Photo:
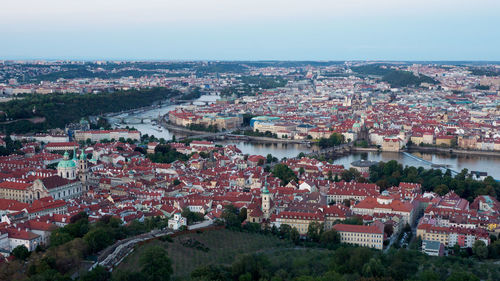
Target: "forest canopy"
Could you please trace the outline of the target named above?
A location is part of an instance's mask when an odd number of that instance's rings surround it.
[[[151,88],[153,89],[121,91],[92,94],[62,94],[58,93],[45,95],[35,94],[27,95],[20,99],[13,100],[0,104],[0,110],[6,113],[8,119],[16,122],[6,122],[0,123],[0,128],[8,133],[22,133],[40,131],[55,128],[64,128],[66,124],[78,121],[89,116],[137,108],[150,105],[155,102],[178,96],[181,93],[175,90],[163,88]],[[45,118],[45,122],[34,123],[26,119],[35,118],[36,117]]]

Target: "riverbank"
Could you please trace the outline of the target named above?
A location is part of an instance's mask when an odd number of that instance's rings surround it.
[[[196,136],[197,135],[205,135],[211,133],[209,132],[203,131],[199,131],[191,130],[187,128],[180,126],[174,125],[169,123],[163,118],[161,118],[160,125],[165,128],[172,131],[181,133],[185,134],[189,136],[190,135]]]
[[[166,118],[161,118],[160,124],[165,128],[172,131],[184,134],[195,137],[198,136],[203,136],[207,139],[232,140],[239,140],[257,143],[283,143],[298,144],[302,144],[306,145],[310,143],[309,141],[301,140],[284,139],[264,137],[255,136],[239,135],[235,135],[228,132],[223,132],[213,133],[205,131],[201,131],[191,130],[185,127],[180,126],[169,123],[164,119]]]
[[[358,152],[380,152],[382,151],[378,148],[374,147],[368,147],[366,148],[353,146],[352,148],[351,146],[351,151]]]
[[[450,148],[417,147],[406,151],[412,153],[416,156],[434,164],[442,165],[446,165],[452,169],[458,171],[466,168],[470,171],[483,171],[497,179],[500,179],[500,171],[498,167],[500,160],[497,153],[492,153],[488,151],[464,151],[461,153],[450,153]],[[223,145],[234,145],[244,153],[251,155],[260,155],[266,157],[269,153],[280,159],[294,157],[301,153],[307,154],[319,149],[316,145],[303,143],[294,143],[289,140],[270,138],[260,138],[254,137],[251,141],[249,136],[237,135],[229,135],[229,137],[220,135],[210,137],[216,144]],[[396,160],[404,166],[411,166],[422,167],[429,169],[433,167],[426,162],[418,161],[400,152],[386,152],[382,151],[376,147],[352,147],[349,153],[345,153],[337,155],[333,158],[334,163],[349,167],[352,162],[363,159],[379,162],[380,161],[386,162],[392,160]],[[191,134],[195,139],[197,135],[201,138],[210,133],[199,131],[195,134],[190,130],[186,128],[170,127],[164,127],[163,130],[158,129],[158,125],[150,123],[133,124],[143,134],[154,135],[155,137],[170,140],[174,137],[179,140]],[[165,116],[170,111],[175,109],[175,105],[152,108],[154,109],[138,114],[132,113],[124,118],[148,118],[155,119],[159,116]],[[202,102],[211,101],[213,102],[219,98],[218,96],[206,95],[193,102],[201,101]]]
[[[283,143],[298,144],[302,144],[306,145],[310,143],[311,142],[301,140],[283,139],[276,138],[262,137],[254,136],[238,135],[234,135],[235,139],[240,139],[244,137],[245,138],[249,141],[257,143]],[[232,139],[232,135],[229,135],[225,137],[228,139]]]
[[[500,159],[500,152],[496,151],[489,151],[471,150],[467,150],[451,148],[429,147],[412,146],[408,148],[407,147],[406,151],[411,152],[435,153],[438,153],[451,155],[456,154],[467,155],[484,156],[495,157],[499,157]]]

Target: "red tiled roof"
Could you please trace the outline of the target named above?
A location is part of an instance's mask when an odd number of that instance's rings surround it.
[[[21,190],[25,190],[31,185],[28,183],[21,183],[15,182],[5,181],[0,183],[0,188],[10,189]]]
[[[42,178],[41,180],[44,186],[48,189],[52,189],[57,187],[66,185],[72,183],[73,181],[66,179],[63,178],[57,175],[49,177],[45,178]]]
[[[69,146],[73,147],[73,146],[77,147],[78,145],[78,143],[74,142],[51,142],[46,145],[46,148],[51,147],[65,147]]]
[[[379,234],[383,234],[383,230],[376,226],[370,225],[371,226],[359,225],[339,224],[337,224],[332,227],[337,231],[342,232],[349,232],[366,233]]]
[[[23,230],[19,230],[15,228],[8,228],[7,231],[9,238],[11,238],[23,240],[32,240],[38,238],[40,235],[35,234],[35,233]]]

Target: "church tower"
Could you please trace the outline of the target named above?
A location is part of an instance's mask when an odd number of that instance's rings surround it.
[[[78,175],[79,179],[87,191],[87,185],[86,185],[88,178],[88,161],[85,153],[82,149],[78,162]]]
[[[261,194],[262,204],[261,209],[262,207],[263,217],[265,219],[269,219],[271,214],[271,196],[269,191],[267,187],[267,183],[266,183]]]

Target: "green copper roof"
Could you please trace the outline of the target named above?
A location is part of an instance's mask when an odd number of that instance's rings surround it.
[[[72,160],[63,160],[58,163],[57,168],[71,168],[76,167],[76,163]]]
[[[79,159],[80,157],[80,160],[85,160],[86,159],[86,155],[82,150],[82,154],[81,152]]]
[[[269,189],[268,191],[267,186],[264,186],[262,193],[265,194],[269,194]]]

